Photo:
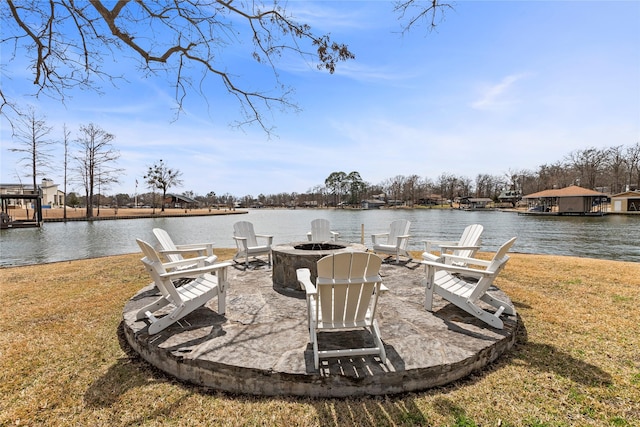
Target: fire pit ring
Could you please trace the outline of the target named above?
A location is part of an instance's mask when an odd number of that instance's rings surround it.
[[[317,269],[316,264],[318,260],[325,256],[337,253],[359,251],[366,251],[367,249],[364,245],[353,243],[337,241],[338,242],[296,242],[285,244],[272,246],[272,280],[274,290],[284,295],[300,298],[304,298],[305,294],[297,279],[296,270],[300,268],[308,268],[311,273],[311,279],[314,283],[317,276]]]

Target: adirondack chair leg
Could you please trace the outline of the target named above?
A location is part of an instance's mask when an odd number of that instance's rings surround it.
[[[315,326],[310,329],[310,340],[312,344],[314,356],[314,366],[317,371],[319,368],[319,350],[318,346],[317,335],[315,330]]]
[[[160,298],[153,302],[145,306],[138,311],[136,315],[136,320],[140,320],[145,319],[149,316],[146,315],[147,312],[154,312],[167,305],[171,303],[164,297],[160,297]]]
[[[148,334],[153,335],[165,329],[180,319],[173,319],[168,315],[153,321],[148,329]]]
[[[490,313],[482,309],[474,304],[467,302],[468,312],[484,322],[498,329],[503,329],[504,325],[503,321],[496,314]]]
[[[380,356],[382,363],[386,363],[386,352],[384,348],[384,345],[380,337],[381,337],[380,332],[377,321],[375,319],[372,324],[372,330],[374,341],[376,345],[380,350]]]
[[[489,295],[485,293],[480,299],[496,308],[500,310],[500,314],[496,313],[498,316],[503,313],[510,315],[515,315],[516,313],[514,307],[507,303]]]
[[[435,269],[431,266],[426,265],[425,268],[426,272],[426,276],[424,281],[425,287],[425,309],[428,311],[433,311],[432,307],[433,305],[433,295],[435,286],[434,285],[434,279]]]
[[[218,281],[218,289],[219,289],[217,298],[218,300],[218,314],[224,315],[226,311],[226,307],[227,281],[227,273],[226,269],[225,269],[218,272],[216,276]]]

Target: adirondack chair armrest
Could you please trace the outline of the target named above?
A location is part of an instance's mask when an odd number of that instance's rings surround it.
[[[452,251],[457,250],[479,250],[481,246],[474,245],[476,246],[467,246],[451,245],[445,244],[443,245],[439,245],[443,252],[448,250]]]
[[[161,277],[172,278],[182,278],[197,277],[203,274],[213,272],[217,270],[225,269],[232,266],[234,264],[230,262],[222,262],[206,266],[180,270],[168,272],[160,275]]]
[[[175,249],[165,249],[157,250],[157,252],[163,255],[172,254],[182,254],[197,253],[201,256],[207,255],[209,256],[213,255],[213,244],[208,244],[204,245],[200,244],[198,245],[177,245]]]
[[[399,243],[403,240],[409,239],[412,236],[410,235],[400,235],[402,236],[397,236],[397,242]]]
[[[213,255],[213,247],[216,242],[211,242],[209,243],[200,243],[186,244],[176,245],[176,248],[179,250],[187,252],[187,251],[204,252],[208,255]]]
[[[296,272],[297,278],[299,283],[304,287],[307,297],[314,295],[317,295],[317,290],[311,281],[311,274],[309,269],[303,268],[301,269],[297,269]]]
[[[430,251],[432,246],[437,246],[441,247],[443,245],[449,245],[453,246],[458,242],[452,241],[432,240],[423,240],[422,242],[424,243],[425,247],[425,251],[429,252]]]
[[[257,234],[254,235],[258,238],[262,238],[267,239],[269,245],[272,243],[273,239],[273,235]]]
[[[233,237],[233,238],[238,246],[238,248],[243,247],[246,251],[248,244],[248,240],[246,237],[234,236]]]
[[[173,269],[187,265],[191,265],[205,260],[209,257],[205,256],[198,256],[196,257],[188,258],[177,261],[174,261],[163,263],[162,264],[165,269]],[[170,251],[166,253],[172,253]],[[163,252],[158,252],[161,253]]]
[[[451,254],[443,254],[442,257],[445,261],[446,264],[448,261],[452,261],[459,262],[464,264],[473,265],[487,267],[491,264],[491,261],[470,257],[464,257]]]
[[[372,241],[375,245],[377,243],[377,239],[383,237],[388,237],[390,233],[388,232],[384,232],[386,233],[380,233],[372,234]]]
[[[440,270],[444,270],[451,273],[457,273],[473,277],[481,277],[493,274],[492,272],[487,272],[486,270],[482,270],[466,267],[444,264],[440,262],[435,261],[431,261],[421,260],[419,262],[427,267],[435,270],[436,271]]]
[[[161,249],[157,250],[158,253],[163,255],[170,254],[180,254],[198,252],[198,248],[194,249],[185,249],[176,247],[176,249]],[[200,250],[203,250],[206,249],[201,247]]]

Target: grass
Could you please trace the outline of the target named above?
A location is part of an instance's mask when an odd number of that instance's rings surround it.
[[[130,352],[119,333],[123,304],[149,281],[139,261],[139,253],[104,258],[0,269],[0,425],[62,425],[120,426],[139,425],[304,426],[347,425],[372,426],[640,426],[640,265],[636,263],[553,256],[515,254],[496,282],[515,303],[523,324],[514,349],[487,368],[459,381],[440,388],[394,396],[345,399],[269,398],[226,394],[180,383],[156,370]],[[223,260],[233,255],[229,249],[216,251]]]

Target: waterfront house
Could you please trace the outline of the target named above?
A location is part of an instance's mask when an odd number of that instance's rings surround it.
[[[466,197],[462,197],[459,202],[461,208],[467,210],[488,210],[494,208],[494,201],[490,198],[480,198]]]
[[[195,209],[199,207],[199,202],[196,200],[189,197],[183,195],[171,194],[167,194],[165,199],[163,203],[165,207],[171,208],[190,209]]]

